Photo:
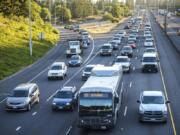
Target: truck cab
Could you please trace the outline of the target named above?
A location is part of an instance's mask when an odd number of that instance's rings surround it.
[[[81,43],[80,41],[76,40],[74,41],[69,41],[68,44],[68,49],[66,51],[66,55],[67,57],[71,57],[73,55],[77,55],[78,53],[78,55],[82,54]]]

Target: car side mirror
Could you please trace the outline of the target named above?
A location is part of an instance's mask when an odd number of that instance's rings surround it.
[[[168,100],[167,99],[166,104],[169,104],[171,102]]]
[[[137,103],[140,103],[140,100],[137,100]]]

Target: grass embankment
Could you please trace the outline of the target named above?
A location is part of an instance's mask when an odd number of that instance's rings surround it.
[[[50,25],[49,24],[45,24],[41,19],[37,22],[33,22],[32,33],[33,31],[33,55],[34,56],[30,57],[29,52],[29,45],[28,40],[29,34],[28,19],[26,19],[22,17],[15,17],[10,19],[8,18],[4,18],[4,17],[0,15],[0,80],[10,75],[31,64],[44,55],[49,49],[53,47],[53,46],[57,41],[59,37],[59,32]],[[41,41],[38,36],[40,32],[44,32],[45,34],[45,39]]]
[[[85,30],[86,30],[90,33],[95,34],[101,34],[110,32],[110,31],[120,24],[128,18],[124,18],[122,19],[117,23],[113,23],[109,21],[108,21],[104,23],[98,22],[94,24],[88,24],[80,27]]]

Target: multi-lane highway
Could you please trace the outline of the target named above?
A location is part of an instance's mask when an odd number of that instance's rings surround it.
[[[68,135],[94,135],[98,134],[119,135],[171,135],[176,135],[180,134],[180,111],[178,106],[180,102],[180,72],[178,71],[180,68],[180,60],[179,62],[180,54],[174,48],[154,20],[151,16],[151,23],[155,39],[155,42],[159,53],[160,61],[159,73],[141,73],[141,58],[144,51],[143,40],[141,37],[137,43],[137,49],[134,50],[134,55],[132,59],[133,69],[130,74],[124,74],[123,83],[124,94],[123,103],[116,127],[114,129],[105,131],[103,130],[84,130],[77,128],[77,108],[74,112],[62,111],[52,112],[51,107],[52,98],[55,92],[64,85],[74,85],[79,89],[84,82],[81,79],[82,69],[85,64],[97,64],[112,65],[115,56],[119,54],[119,50],[127,43],[126,38],[123,42],[118,51],[114,51],[112,56],[108,57],[101,57],[99,54],[99,48],[103,43],[107,43],[113,35],[123,28],[125,22],[110,33],[102,35],[101,37],[93,37],[90,48],[84,50],[83,56],[84,64],[80,67],[72,68],[68,68],[67,78],[64,80],[56,80],[48,81],[47,76],[48,67],[55,61],[62,61],[68,63],[65,53],[66,43],[62,42],[36,63],[11,77],[5,80],[0,82],[0,87],[1,91],[0,96],[0,135]],[[144,90],[162,90],[171,102],[170,106],[168,107],[169,111],[168,120],[166,124],[158,123],[140,123],[138,120],[138,107],[137,100],[141,91]],[[37,83],[40,88],[41,95],[40,96],[40,104],[33,107],[31,111],[27,112],[6,112],[4,109],[4,100],[14,87],[21,83],[25,83],[26,82],[32,82]],[[141,31],[140,34],[144,34]]]

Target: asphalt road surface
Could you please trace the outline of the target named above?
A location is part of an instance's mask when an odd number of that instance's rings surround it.
[[[123,99],[123,103],[116,127],[114,129],[105,131],[103,130],[84,130],[77,128],[76,121],[77,123],[77,108],[74,112],[68,111],[62,111],[52,112],[51,107],[52,97],[55,92],[64,85],[74,85],[79,89],[84,82],[81,79],[82,69],[85,64],[100,64],[111,65],[116,55],[118,55],[119,51],[126,42],[126,38],[119,47],[119,50],[114,52],[112,56],[103,57],[99,56],[99,48],[103,43],[107,43],[115,33],[122,29],[124,24],[121,25],[110,33],[101,37],[94,37],[89,48],[84,50],[83,58],[84,62],[82,67],[68,68],[67,78],[64,80],[58,80],[48,81],[47,76],[48,66],[52,64],[55,61],[63,61],[67,63],[68,61],[65,54],[66,42],[61,42],[44,57],[34,64],[25,69],[24,70],[5,80],[0,82],[0,135],[103,135],[169,135],[180,135],[180,115],[179,111],[180,95],[180,71],[179,73],[180,65],[180,60],[179,62],[180,55],[173,47],[167,38],[153,19],[151,19],[152,26],[160,59],[159,73],[141,73],[141,65],[140,61],[144,50],[143,43],[143,39],[140,39],[137,43],[138,48],[134,50],[134,55],[132,59],[133,69],[130,74],[124,74],[123,82],[124,86],[123,88],[125,92]],[[138,118],[138,107],[137,100],[141,91],[145,90],[163,90],[170,101],[168,120],[166,124],[158,123],[139,123]],[[4,100],[14,87],[20,83],[24,83],[25,82],[32,82],[37,83],[40,88],[41,95],[40,96],[40,104],[33,106],[32,110],[28,112],[6,112],[4,109]]]

